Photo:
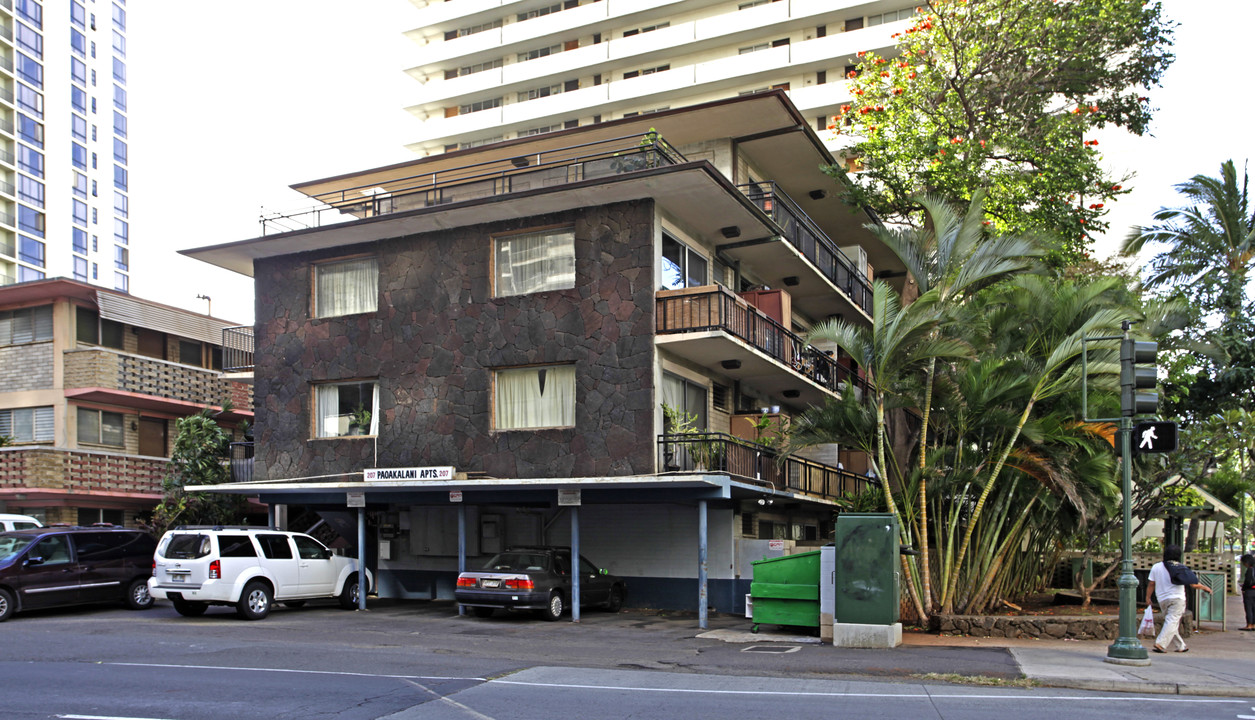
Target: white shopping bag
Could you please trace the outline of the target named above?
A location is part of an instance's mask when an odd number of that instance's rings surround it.
[[[1149,605],[1145,611],[1138,629],[1137,635],[1143,635],[1154,636],[1154,618],[1152,609]]]

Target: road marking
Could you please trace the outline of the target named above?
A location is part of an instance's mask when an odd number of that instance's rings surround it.
[[[161,720],[163,719],[113,716],[84,715],[70,714],[62,714],[55,717],[67,720]]]
[[[217,670],[236,671],[328,675],[410,680],[439,681],[466,681],[485,682],[487,678],[475,677],[453,677],[397,675],[335,671],[326,671],[295,669],[247,667],[158,664],[114,662],[108,662],[103,665],[172,669]]]
[[[794,696],[868,698],[916,698],[933,700],[937,699],[992,700],[1098,701],[1202,703],[1225,704],[1242,703],[1246,700],[1201,699],[1196,697],[1108,696],[1049,696],[1011,695],[958,694],[906,693],[812,692],[739,690],[720,690],[677,688],[662,688],[638,686],[615,686],[518,681],[497,679],[486,681],[490,684],[503,684],[540,687],[643,692],[732,695]]]
[[[451,705],[467,713],[478,720],[494,720],[494,719],[452,699],[435,692],[419,683],[412,680],[406,679],[404,681],[436,697],[438,701]]]
[[[742,649],[741,652],[748,653],[777,654],[786,654],[800,651],[801,646],[768,646],[759,645],[755,646],[750,646]]]

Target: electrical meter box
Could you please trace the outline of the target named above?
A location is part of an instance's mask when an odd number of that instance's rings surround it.
[[[899,622],[900,576],[899,533],[894,515],[885,513],[842,513],[836,520],[834,537],[836,572],[835,605],[834,622],[873,625],[893,625]]]

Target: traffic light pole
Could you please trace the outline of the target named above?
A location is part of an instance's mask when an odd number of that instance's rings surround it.
[[[1108,647],[1107,662],[1128,665],[1150,665],[1149,657],[1146,649],[1136,637],[1138,623],[1136,594],[1139,584],[1133,572],[1131,523],[1132,519],[1132,418],[1123,412],[1119,422],[1119,431],[1121,450],[1121,487],[1123,520],[1121,573],[1117,584],[1119,591],[1119,638]],[[1128,341],[1131,323],[1125,321],[1122,325],[1123,332],[1122,341]]]

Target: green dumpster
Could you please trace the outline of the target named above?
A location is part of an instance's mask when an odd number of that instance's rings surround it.
[[[757,632],[759,624],[770,624],[819,628],[819,599],[820,551],[813,551],[775,558],[767,558],[753,563],[753,577],[751,588],[753,631]]]

